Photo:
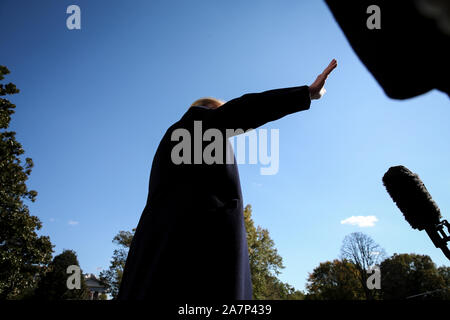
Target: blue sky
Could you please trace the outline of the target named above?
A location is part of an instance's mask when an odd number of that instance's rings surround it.
[[[389,253],[412,253],[427,254],[439,265],[449,265],[442,253],[434,247],[425,233],[411,229],[389,197],[380,180],[389,166],[402,164],[419,174],[446,218],[450,218],[449,125],[450,111],[448,97],[437,90],[407,101],[389,100],[352,50],[323,1],[198,1],[74,1],[52,0],[32,1],[2,0],[0,4],[0,27],[3,32],[0,62],[12,71],[6,80],[15,83],[22,92],[10,99],[18,106],[11,125],[28,156],[33,158],[35,165],[28,186],[40,193],[29,209],[43,221],[41,233],[49,235],[58,254],[64,249],[76,250],[83,271],[98,274],[100,268],[107,269],[114,247],[111,241],[117,232],[135,227],[145,205],[151,161],[160,139],[168,127],[182,116],[192,101],[203,96],[213,96],[226,100],[248,93],[311,83],[333,57],[339,65],[326,84],[327,93],[320,101],[312,101],[311,110],[288,116],[265,127],[280,131],[280,165],[277,175],[261,176],[257,165],[239,165],[244,202],[252,205],[255,223],[269,230],[286,266],[280,278],[303,290],[308,274],[321,262],[337,258],[343,238],[351,232],[360,231],[368,234]],[[67,30],[66,25],[66,7],[75,3],[81,7],[81,30]],[[360,227],[341,223],[346,217],[375,215],[378,220],[373,227]]]

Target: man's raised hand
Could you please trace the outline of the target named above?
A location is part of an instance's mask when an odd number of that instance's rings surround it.
[[[320,99],[326,91],[324,87],[325,83],[326,80],[329,74],[337,67],[337,63],[336,59],[333,59],[330,63],[325,69],[316,79],[309,87],[310,96],[312,100],[316,99]]]

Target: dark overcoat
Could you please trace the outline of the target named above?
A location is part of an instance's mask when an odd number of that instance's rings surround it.
[[[252,287],[245,227],[243,213],[243,202],[237,165],[233,163],[226,163],[226,152],[223,151],[224,163],[205,164],[194,164],[194,154],[198,149],[193,140],[190,152],[191,163],[174,164],[172,153],[176,145],[180,146],[181,138],[176,139],[176,129],[190,133],[194,139],[194,121],[201,121],[202,131],[217,129],[225,135],[227,129],[251,129],[298,111],[309,109],[310,103],[308,86],[300,86],[243,95],[226,103],[217,109],[210,109],[203,107],[190,107],[180,120],[169,128],[162,139],[154,157],[150,177],[148,199],[135,232],[129,251],[118,296],[119,300],[167,299],[181,302],[201,300],[230,300],[252,299]],[[224,148],[230,147],[225,137],[222,141]],[[202,148],[211,143],[207,141],[202,143]]]

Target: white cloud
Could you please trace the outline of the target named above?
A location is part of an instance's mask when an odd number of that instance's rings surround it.
[[[74,226],[79,224],[79,222],[78,221],[70,220],[69,219],[68,224]]]
[[[376,216],[352,216],[346,219],[342,220],[341,219],[341,224],[346,224],[355,225],[361,227],[373,227],[378,220]]]

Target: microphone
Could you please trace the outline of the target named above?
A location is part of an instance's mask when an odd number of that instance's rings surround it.
[[[413,229],[425,230],[433,242],[436,247],[441,249],[446,257],[450,260],[450,251],[446,243],[450,241],[450,237],[444,232],[444,226],[450,234],[450,225],[447,220],[439,221],[442,217],[439,208],[430,195],[424,184],[420,179],[418,175],[412,172],[407,168],[403,166],[395,166],[390,168],[383,176],[383,183],[387,191]]]

